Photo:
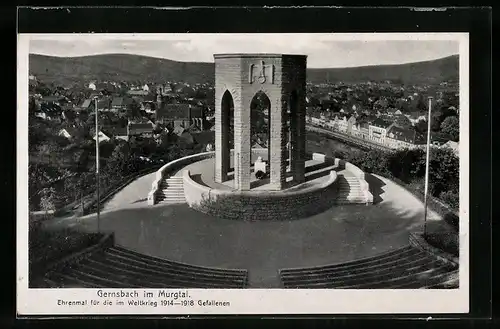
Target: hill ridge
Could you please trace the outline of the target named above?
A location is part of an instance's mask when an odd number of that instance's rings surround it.
[[[154,82],[175,81],[191,83],[214,83],[214,63],[208,62],[185,62],[142,55],[115,53],[73,57],[61,57],[38,54],[29,54],[30,65],[29,71],[43,81],[59,84],[77,83],[92,80],[131,81],[149,81]],[[457,54],[437,59],[403,64],[374,65],[340,68],[307,68],[308,81],[313,83],[338,82],[355,83],[369,81],[378,82],[387,80],[404,84],[439,83],[444,81],[457,82],[458,76],[459,58]]]

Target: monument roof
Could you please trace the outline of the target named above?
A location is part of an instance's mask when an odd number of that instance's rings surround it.
[[[288,56],[297,57],[307,57],[307,55],[295,54],[289,54],[267,53],[221,53],[219,54],[215,54],[213,55],[215,59],[222,58],[272,58]]]

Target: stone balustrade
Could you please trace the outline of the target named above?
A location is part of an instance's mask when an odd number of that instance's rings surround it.
[[[184,170],[183,175],[184,188],[186,200],[189,206],[202,212],[215,216],[230,219],[259,220],[283,220],[296,219],[315,215],[324,211],[334,205],[337,175],[335,171],[331,171],[327,179],[323,183],[303,187],[297,186],[290,190],[278,191],[254,190],[247,191],[225,190],[214,189],[197,183],[191,178],[189,170]]]
[[[158,202],[157,195],[162,181],[170,176],[173,172],[178,170],[192,163],[214,157],[215,153],[214,151],[209,152],[205,152],[192,155],[180,158],[170,162],[161,167],[156,173],[155,181],[152,184],[152,188],[148,195],[148,205],[153,205]]]

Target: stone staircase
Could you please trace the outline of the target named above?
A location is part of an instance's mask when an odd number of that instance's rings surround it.
[[[42,281],[44,287],[71,288],[246,288],[248,284],[248,270],[232,269],[222,269],[197,266],[163,259],[143,254],[118,246],[114,246],[94,253],[86,258],[71,263],[46,273]]]
[[[348,175],[343,174],[339,174],[337,180],[338,178],[338,188],[337,193],[336,204],[342,205],[343,204],[366,204],[366,198],[361,188],[361,184],[358,178]]]
[[[184,195],[183,178],[176,176],[172,176],[163,180],[157,193],[158,203],[168,204],[183,203],[187,203]]]
[[[280,270],[280,278],[284,288],[310,288],[321,289],[325,288],[348,289],[433,289],[458,288],[458,265],[441,259],[427,252],[412,246],[406,246],[371,257],[344,263],[316,267]]]

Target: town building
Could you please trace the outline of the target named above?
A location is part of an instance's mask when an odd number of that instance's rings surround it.
[[[93,140],[94,140],[98,139],[99,143],[106,142],[110,140],[111,140],[112,136],[111,134],[108,134],[101,130],[100,130],[97,136],[94,133]]]
[[[347,117],[344,115],[339,116],[341,117],[337,116],[336,115],[335,120],[338,125],[338,131],[342,133],[347,133],[348,125]]]
[[[187,128],[193,125],[197,126],[200,130],[204,130],[205,126],[205,117],[204,112],[202,107],[179,103],[180,104],[167,104],[161,103],[156,110],[156,122],[166,125],[170,125],[174,127],[180,126],[181,127]]]
[[[395,149],[408,148],[414,148],[418,143],[424,139],[419,138],[418,133],[413,129],[400,127],[395,125],[391,125],[387,130],[387,135],[385,141],[385,146]]]
[[[126,97],[114,97],[111,103],[111,109],[114,111],[119,111],[126,110],[129,105],[130,105],[132,101],[130,98]]]
[[[129,120],[127,127],[127,136],[152,137],[153,135],[153,131],[155,126],[153,122],[149,120],[147,121],[143,120],[137,121],[131,121]]]
[[[448,148],[452,150],[455,154],[455,155],[459,156],[459,144],[460,143],[449,140],[451,141],[449,141],[442,145],[443,148]]]
[[[372,141],[380,144],[384,144],[388,129],[394,124],[391,122],[378,118],[369,124],[369,131],[368,138]]]
[[[78,129],[77,129],[73,127],[67,127],[62,129],[61,129],[58,134],[58,135],[66,138],[71,140],[78,136],[79,132]]]
[[[355,130],[356,124],[356,117],[355,115],[351,115],[347,121],[347,133],[349,134],[353,134],[353,130]]]

